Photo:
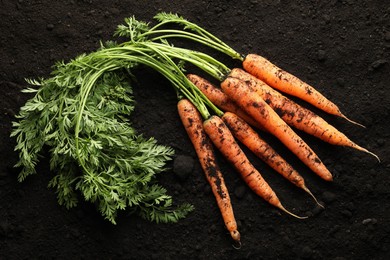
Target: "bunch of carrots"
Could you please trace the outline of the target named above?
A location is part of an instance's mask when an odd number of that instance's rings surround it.
[[[104,64],[110,60],[111,66],[100,69],[88,84],[87,89],[91,90],[97,79],[106,71],[129,70],[139,64],[149,67],[157,71],[170,81],[178,96],[177,109],[184,127],[193,145],[204,173],[215,197],[225,225],[237,247],[242,244],[227,186],[217,161],[214,149],[218,149],[221,153],[233,166],[253,192],[275,207],[297,218],[305,218],[292,213],[284,207],[275,192],[250,161],[240,146],[239,142],[286,179],[309,194],[318,205],[322,207],[305,183],[304,178],[260,136],[261,130],[274,135],[310,169],[325,181],[333,181],[331,173],[312,149],[293,129],[298,129],[331,144],[350,147],[371,154],[379,160],[378,156],[359,146],[318,115],[288,98],[283,93],[299,98],[324,111],[359,125],[342,114],[337,106],[311,86],[257,54],[241,54],[201,27],[175,14],[159,13],[154,18],[159,22],[153,27],[134,18],[127,18],[124,25],[119,25],[115,35],[129,38],[129,41],[105,47],[98,51],[94,58],[97,64]],[[231,69],[213,57],[205,53],[172,45],[170,39],[183,39],[192,41],[212,48],[242,62],[242,68]],[[185,67],[187,62],[206,73],[205,77],[193,74],[187,74]],[[219,82],[219,86],[213,85],[206,77],[210,76]]]
[[[315,113],[290,99],[282,93],[297,97],[330,114],[341,117],[357,125],[363,126],[347,118],[336,105],[311,86],[293,75],[281,69],[260,55],[254,54],[242,55],[213,35],[199,26],[175,14],[160,13],[154,17],[160,22],[153,27],[132,18],[126,19],[126,25],[118,26],[117,35],[130,37],[130,44],[143,44],[149,53],[164,64],[168,64],[169,80],[175,79],[175,85],[179,99],[177,107],[181,120],[193,145],[205,175],[211,187],[227,229],[238,246],[240,245],[240,237],[227,187],[215,156],[214,147],[230,162],[252,190],[270,204],[297,218],[303,218],[292,213],[284,207],[274,191],[250,161],[240,147],[238,141],[289,181],[312,196],[318,205],[322,207],[308,188],[302,176],[267,143],[259,135],[260,131],[264,131],[275,136],[309,168],[326,182],[334,180],[331,173],[312,149],[292,128],[296,128],[331,144],[350,147],[370,154],[376,157],[379,162],[379,157],[358,145]],[[174,46],[169,43],[170,38],[191,40],[210,47],[241,61],[243,69],[239,68],[230,69],[214,58],[204,53]],[[182,63],[186,62],[196,66],[221,83],[219,87],[199,75],[191,74],[184,75]],[[170,23],[176,25],[174,29],[166,28]],[[177,25],[181,25],[184,29],[177,29]]]

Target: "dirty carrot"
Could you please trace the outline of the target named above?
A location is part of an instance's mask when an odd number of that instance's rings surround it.
[[[337,105],[332,102],[313,87],[299,79],[299,78],[283,70],[260,55],[254,54],[248,54],[243,61],[243,66],[246,71],[260,79],[272,87],[293,96],[295,96],[328,113],[344,118],[353,123],[364,127],[364,126],[347,118],[340,110]]]
[[[275,136],[288,148],[304,163],[314,172],[319,176],[325,180],[330,181],[333,179],[332,175],[312,149],[305,143],[303,139],[296,134],[279,116],[255,91],[248,82],[243,81],[236,78],[228,77],[221,83],[222,90],[243,109],[263,126],[272,134]]]
[[[226,227],[234,241],[238,244],[240,244],[240,234],[238,230],[229,194],[222,174],[217,163],[211,141],[207,136],[203,128],[203,122],[200,114],[192,103],[187,99],[181,99],[177,105],[179,115],[189,137],[196,151],[199,161],[215,197]]]
[[[276,194],[249,160],[238,144],[235,140],[234,137],[220,117],[214,115],[203,122],[204,129],[207,134],[216,147],[235,168],[241,175],[241,176],[248,186],[258,195],[272,205],[293,216],[299,218],[305,218],[296,215],[287,210],[281,203]]]
[[[322,206],[317,200],[310,190],[308,189],[302,176],[286,161],[264,140],[260,137],[258,133],[247,124],[244,120],[233,113],[229,112],[225,112],[225,114],[221,118],[228,127],[234,136],[258,157],[266,163],[277,172],[292,183],[306,192],[313,198],[318,205]]]
[[[236,114],[242,118],[248,123],[256,128],[264,130],[259,123],[254,120],[245,112],[232,101],[221,89],[217,87],[207,80],[197,75],[193,74],[188,74],[187,77],[196,87],[200,89],[207,98],[219,108],[226,112],[231,112]]]
[[[185,19],[179,15],[173,14],[159,13],[154,17],[161,23],[146,33],[140,35],[139,37],[144,37],[147,35],[159,35],[151,40],[157,41],[162,39],[175,38],[183,38],[192,40],[214,49],[227,55],[234,59],[237,59],[243,62],[243,66],[247,71],[263,80],[271,86],[285,92],[298,97],[331,114],[339,116],[357,125],[364,126],[347,118],[334,103],[329,100],[319,92],[315,88],[304,82],[295,76],[285,71],[273,64],[268,60],[257,54],[250,54],[244,55],[238,52],[220,39],[200,26]],[[168,23],[174,23],[179,24],[184,27],[184,30],[158,30],[157,28]]]
[[[378,161],[380,161],[379,157],[373,153],[351,141],[348,137],[315,113],[310,110],[305,108],[283,95],[266,84],[261,80],[239,68],[235,68],[230,72],[229,76],[234,77],[247,82],[266,102],[276,113],[288,124],[296,128],[314,136],[330,144],[350,147],[370,154],[377,158]]]

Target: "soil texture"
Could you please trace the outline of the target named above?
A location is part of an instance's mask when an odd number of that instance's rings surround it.
[[[387,153],[390,145],[389,117],[390,113],[390,4],[383,0],[361,1],[346,0],[310,1],[251,0],[235,1],[182,0],[178,1],[74,0],[55,1],[43,0],[0,0],[0,7],[0,228],[0,259],[338,259],[390,259],[390,158]],[[323,210],[317,207],[308,195],[289,183],[249,153],[249,157],[277,193],[285,206],[295,213],[310,216],[307,220],[298,220],[270,206],[250,191],[231,166],[218,153],[218,159],[226,179],[242,239],[242,249],[233,249],[231,239],[223,224],[219,211],[176,110],[176,95],[168,82],[157,73],[147,70],[136,71],[139,82],[134,88],[137,106],[133,116],[134,126],[146,136],[153,136],[162,144],[172,146],[176,152],[175,158],[169,165],[170,169],[159,176],[159,181],[173,196],[176,203],[189,202],[197,208],[188,217],[175,224],[154,224],[124,212],[119,216],[117,226],[105,221],[90,203],[82,203],[70,211],[58,204],[56,194],[46,186],[52,175],[46,157],[38,166],[38,174],[30,177],[20,184],[17,180],[18,169],[13,168],[18,155],[13,151],[16,141],[9,137],[14,117],[29,96],[20,92],[26,85],[25,78],[48,77],[55,61],[72,59],[79,54],[96,50],[100,41],[110,40],[117,25],[123,23],[123,19],[134,15],[138,19],[151,22],[154,15],[161,11],[177,13],[202,26],[242,53],[257,53],[266,57],[282,68],[310,83],[338,105],[348,117],[363,124],[366,128],[359,127],[339,118],[334,117],[301,103],[319,114],[362,146],[376,153],[381,159],[380,164],[370,155],[344,147],[335,147],[299,132],[335,176],[331,184],[317,177],[272,136],[264,135],[271,145],[305,177],[308,186],[325,206]],[[242,66],[224,55],[211,52],[230,67]]]

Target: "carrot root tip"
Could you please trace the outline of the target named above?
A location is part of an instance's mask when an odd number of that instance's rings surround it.
[[[307,216],[299,216],[289,211],[280,204],[278,207],[279,208],[286,213],[296,218],[301,219],[306,219],[309,217]]]
[[[354,144],[354,146],[356,149],[369,154],[375,157],[378,161],[380,163],[381,161],[379,157],[380,156],[378,156],[372,152],[371,152],[368,150],[356,144]]]
[[[380,156],[378,156],[375,154],[371,152],[366,149],[363,148],[363,150],[361,150],[375,157],[378,161],[380,164],[381,161],[379,157]]]
[[[324,205],[321,204],[310,190],[305,186],[303,188],[314,200],[318,206],[324,209],[325,208]]]
[[[236,242],[232,245],[234,249],[238,250],[241,249],[242,244],[241,241],[234,241]]]
[[[230,234],[234,241],[237,241],[235,242],[240,243],[240,234],[238,230],[233,230],[229,232],[231,233]]]
[[[353,124],[357,125],[361,127],[366,128],[366,126],[364,126],[364,125],[350,119],[343,114],[341,114],[341,117]]]

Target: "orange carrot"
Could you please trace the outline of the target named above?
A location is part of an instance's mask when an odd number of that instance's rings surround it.
[[[323,179],[328,181],[332,181],[332,175],[312,149],[282,120],[279,116],[255,91],[248,82],[237,79],[238,78],[227,77],[221,84],[222,90],[244,110],[256,120],[273,135],[274,135],[300,159],[304,163],[314,172]]]
[[[316,203],[322,207],[310,190],[308,189],[302,176],[286,161],[265,141],[241,118],[234,114],[235,113],[227,112],[221,118],[228,127],[234,136],[258,157],[261,159],[276,171],[292,183],[298,187],[302,189],[312,196]]]
[[[235,168],[239,172],[246,183],[255,193],[272,205],[293,216],[298,218],[302,218],[290,212],[283,206],[275,193],[258,171],[250,162],[235,140],[232,134],[222,120],[222,119],[215,115],[213,116],[203,122],[204,129],[207,134],[216,147]]]
[[[231,112],[236,114],[242,118],[248,123],[253,126],[259,129],[264,130],[264,128],[262,127],[245,112],[232,101],[230,99],[226,94],[222,92],[223,91],[212,84],[212,83],[201,77],[190,73],[187,77],[197,88],[199,88],[206,97],[219,108],[226,112]]]
[[[296,128],[314,136],[322,140],[331,144],[350,147],[370,154],[376,157],[380,161],[379,157],[366,149],[358,145],[352,141],[344,134],[331,125],[322,118],[313,112],[301,106],[272,88],[259,79],[239,68],[235,68],[230,72],[229,76],[234,77],[247,82],[278,114],[286,123]]]
[[[256,54],[248,54],[243,61],[243,66],[246,71],[260,79],[272,87],[291,95],[299,98],[328,113],[344,118],[353,123],[364,127],[364,126],[347,118],[333,102],[332,102],[311,86],[293,75],[283,70],[272,63],[268,60],[261,56]]]
[[[182,122],[194,147],[205,175],[210,185],[222,215],[225,225],[231,236],[236,243],[240,244],[240,234],[238,230],[229,194],[222,174],[217,163],[211,141],[207,136],[203,128],[203,123],[201,115],[190,101],[186,99],[183,99],[178,102],[178,111]]]

